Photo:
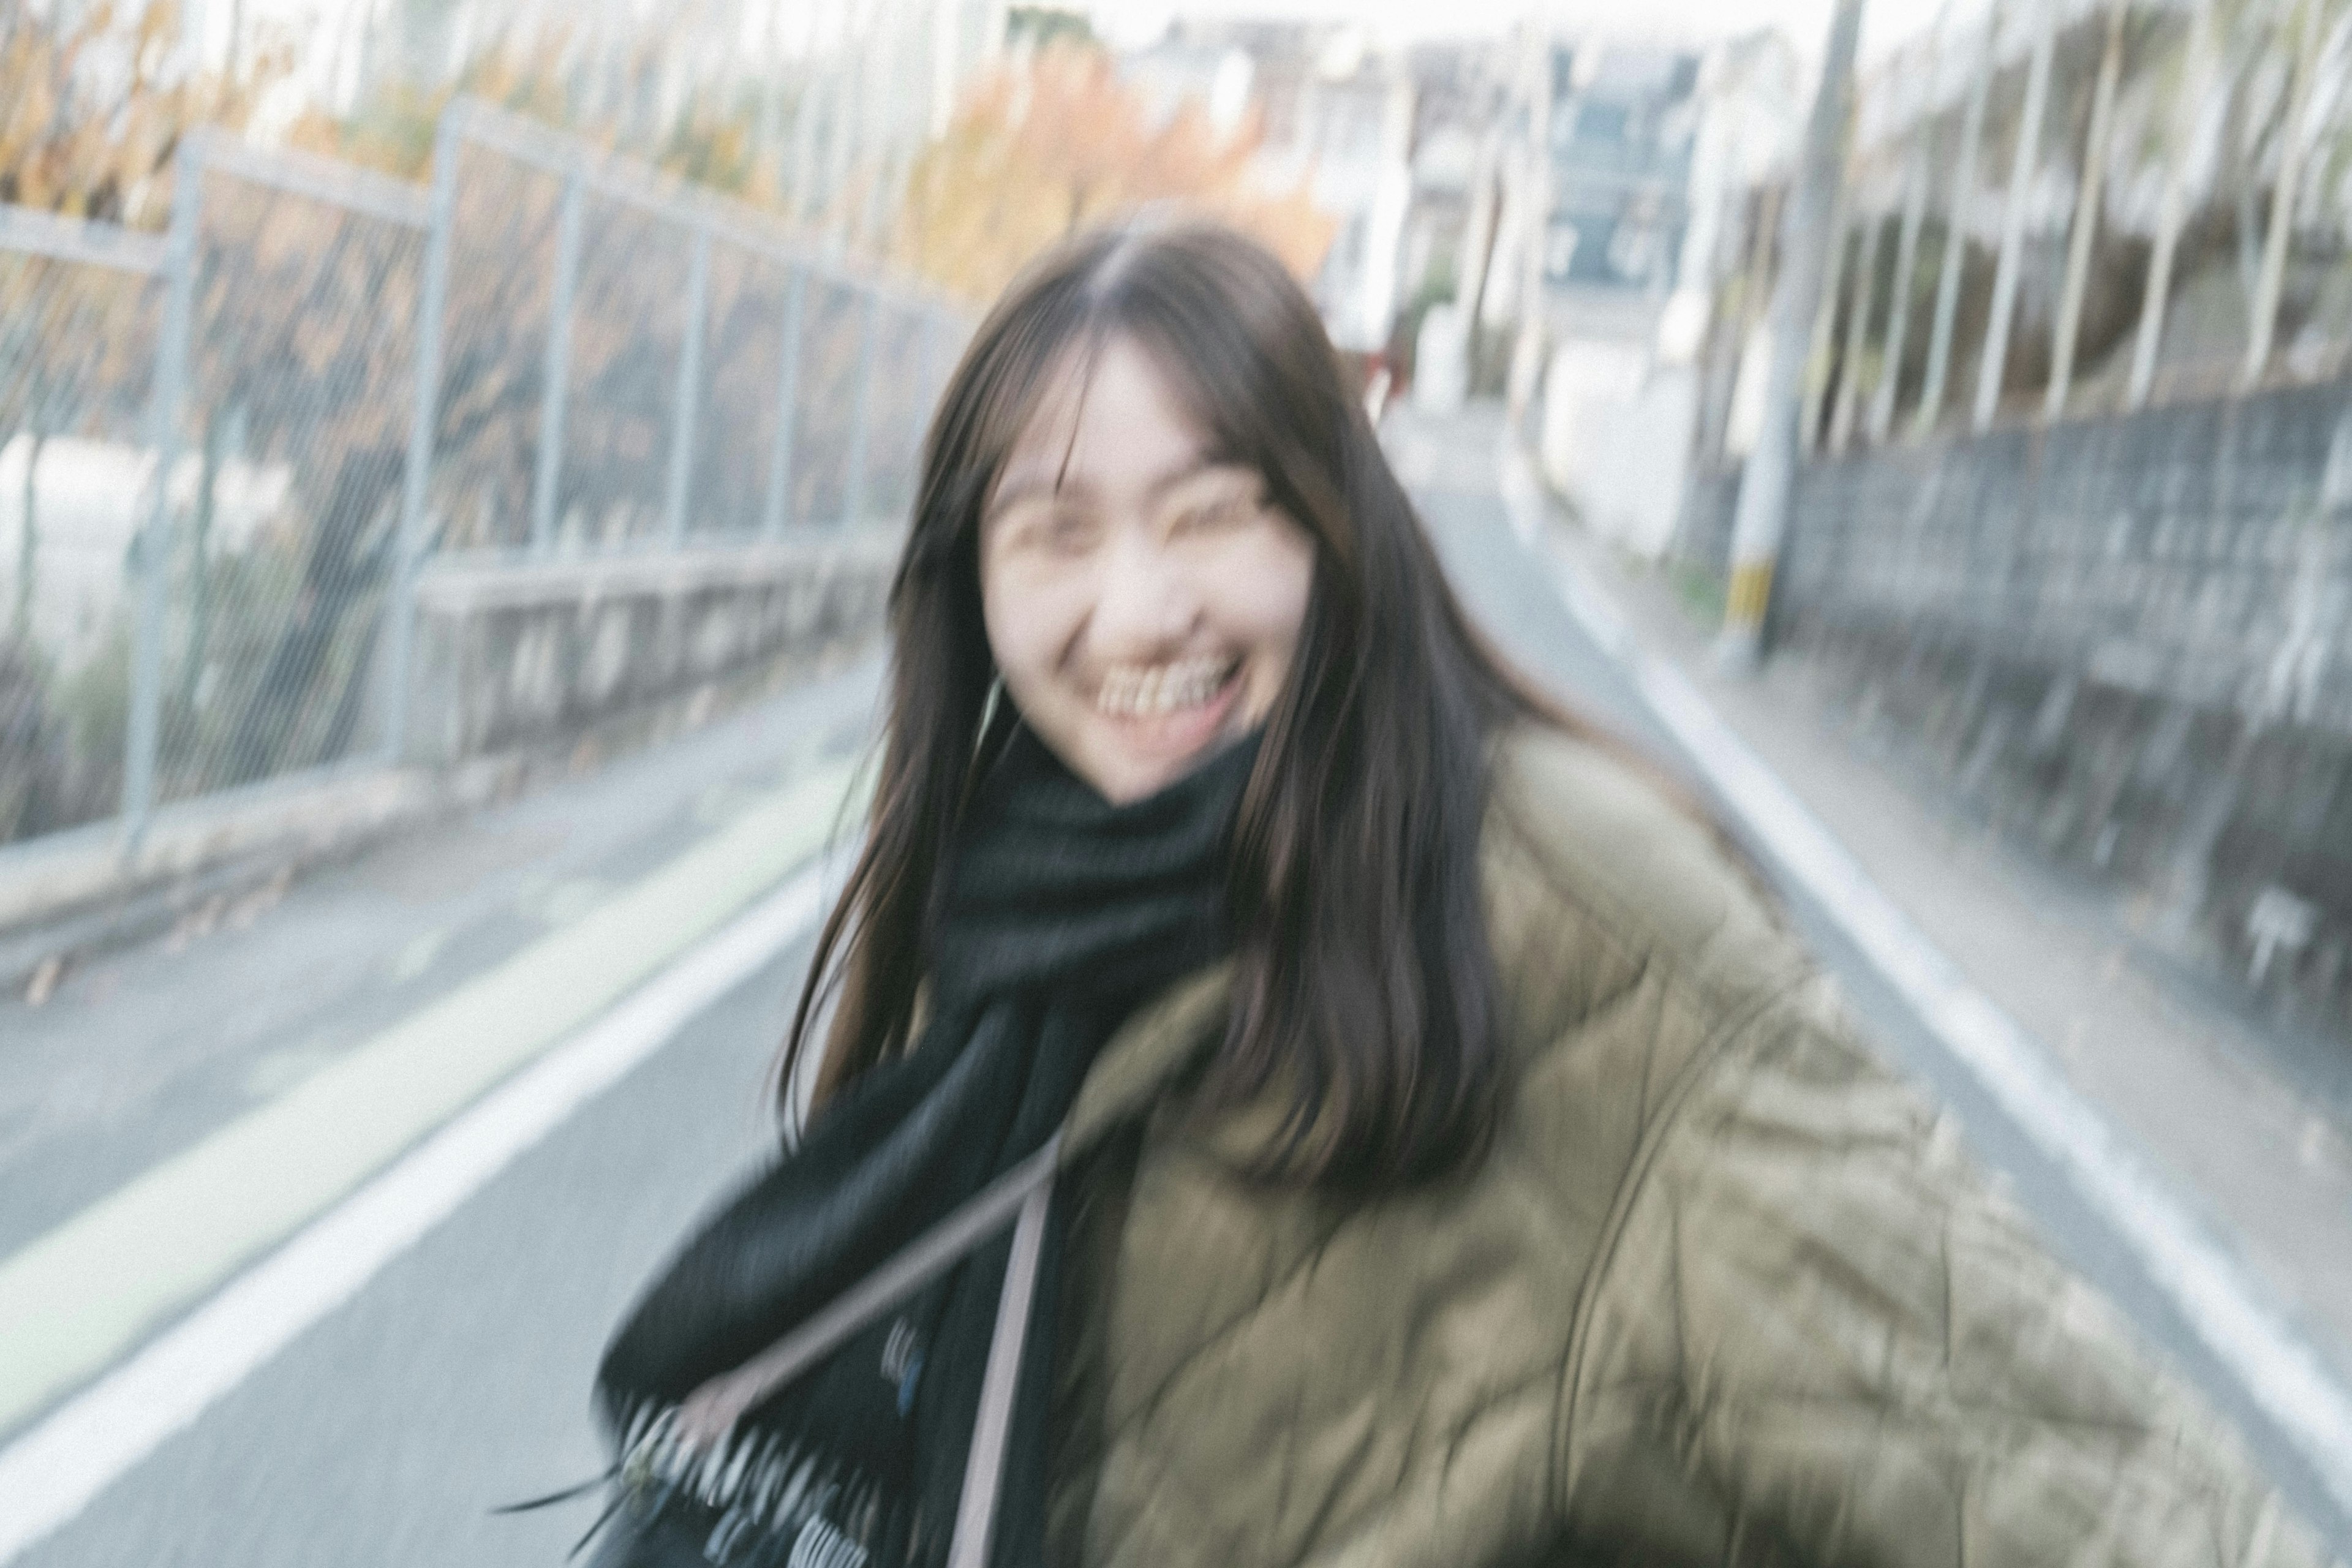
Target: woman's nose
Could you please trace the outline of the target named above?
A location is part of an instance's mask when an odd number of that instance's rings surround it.
[[[1141,531],[1122,530],[1104,555],[1091,624],[1092,639],[1099,656],[1125,658],[1145,658],[1181,642],[1191,631],[1201,608],[1187,575],[1156,540],[1133,536]]]

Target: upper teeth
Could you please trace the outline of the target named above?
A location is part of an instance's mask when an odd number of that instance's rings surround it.
[[[1233,667],[1229,660],[1213,658],[1196,658],[1150,667],[1118,666],[1105,672],[1097,692],[1097,704],[1101,710],[1116,715],[1134,716],[1161,713],[1205,703],[1223,687]]]

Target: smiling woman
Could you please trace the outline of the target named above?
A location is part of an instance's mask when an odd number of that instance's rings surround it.
[[[2313,1564],[2316,1555],[2215,1417],[2145,1362],[2116,1318],[2058,1267],[1871,1053],[1722,839],[1636,761],[1528,689],[1473,633],[1307,299],[1271,257],[1230,231],[1186,226],[1096,234],[1039,264],[983,322],[943,399],[898,582],[887,744],[862,857],[822,935],[781,1070],[818,1060],[816,1109],[790,1152],[719,1210],[630,1313],[598,1379],[624,1480],[599,1563],[1106,1568],[1786,1563]]]
[[[1237,981],[1234,1029],[1211,1069],[1221,1096],[1240,1100],[1281,1086],[1289,1106],[1278,1165],[1296,1174],[1371,1181],[1435,1173],[1484,1141],[1496,1092],[1494,978],[1480,908],[1479,846],[1490,738],[1517,721],[1592,737],[1499,664],[1471,628],[1338,364],[1313,306],[1272,255],[1227,229],[1177,226],[1099,232],[1047,260],[997,306],[949,386],[927,452],[922,498],[894,592],[892,716],[866,850],[824,935],[792,1041],[800,1052],[824,984],[840,985],[819,1082],[820,1097],[909,1047],[938,911],[939,879],[992,763],[1024,737],[1113,806],[1140,803],[1243,734],[1265,734],[1219,859]]]
[[[1172,782],[1210,746],[1261,726],[1286,683],[1307,608],[1316,552],[1311,534],[1269,501],[1256,468],[1220,453],[1134,339],[1118,335],[1066,368],[1012,452],[981,526],[980,561],[985,629],[1008,696],[1042,741],[1112,803],[1137,801]]]

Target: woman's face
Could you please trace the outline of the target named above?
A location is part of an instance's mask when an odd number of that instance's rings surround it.
[[[1066,368],[1010,453],[982,521],[979,563],[987,636],[1007,692],[1033,730],[1075,773],[1116,805],[1140,799],[1173,782],[1213,750],[1263,722],[1286,679],[1307,612],[1316,549],[1308,532],[1266,500],[1263,479],[1255,468],[1215,460],[1208,441],[1143,350],[1123,336],[1107,342],[1086,378]]]

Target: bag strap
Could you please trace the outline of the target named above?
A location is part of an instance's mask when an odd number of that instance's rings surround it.
[[[680,1428],[690,1439],[712,1444],[724,1438],[749,1410],[1013,1224],[1014,1229],[950,1546],[948,1568],[983,1568],[991,1542],[1024,1345],[1038,1281],[1044,1235],[1062,1135],[1058,1131],[1041,1147],[763,1352],[698,1387],[679,1406]]]
[[[990,1550],[1024,1342],[1038,1279],[1045,1223],[1050,1203],[1053,1168],[1050,1164],[1021,1205],[1008,1260],[946,1568],[984,1568]]]

